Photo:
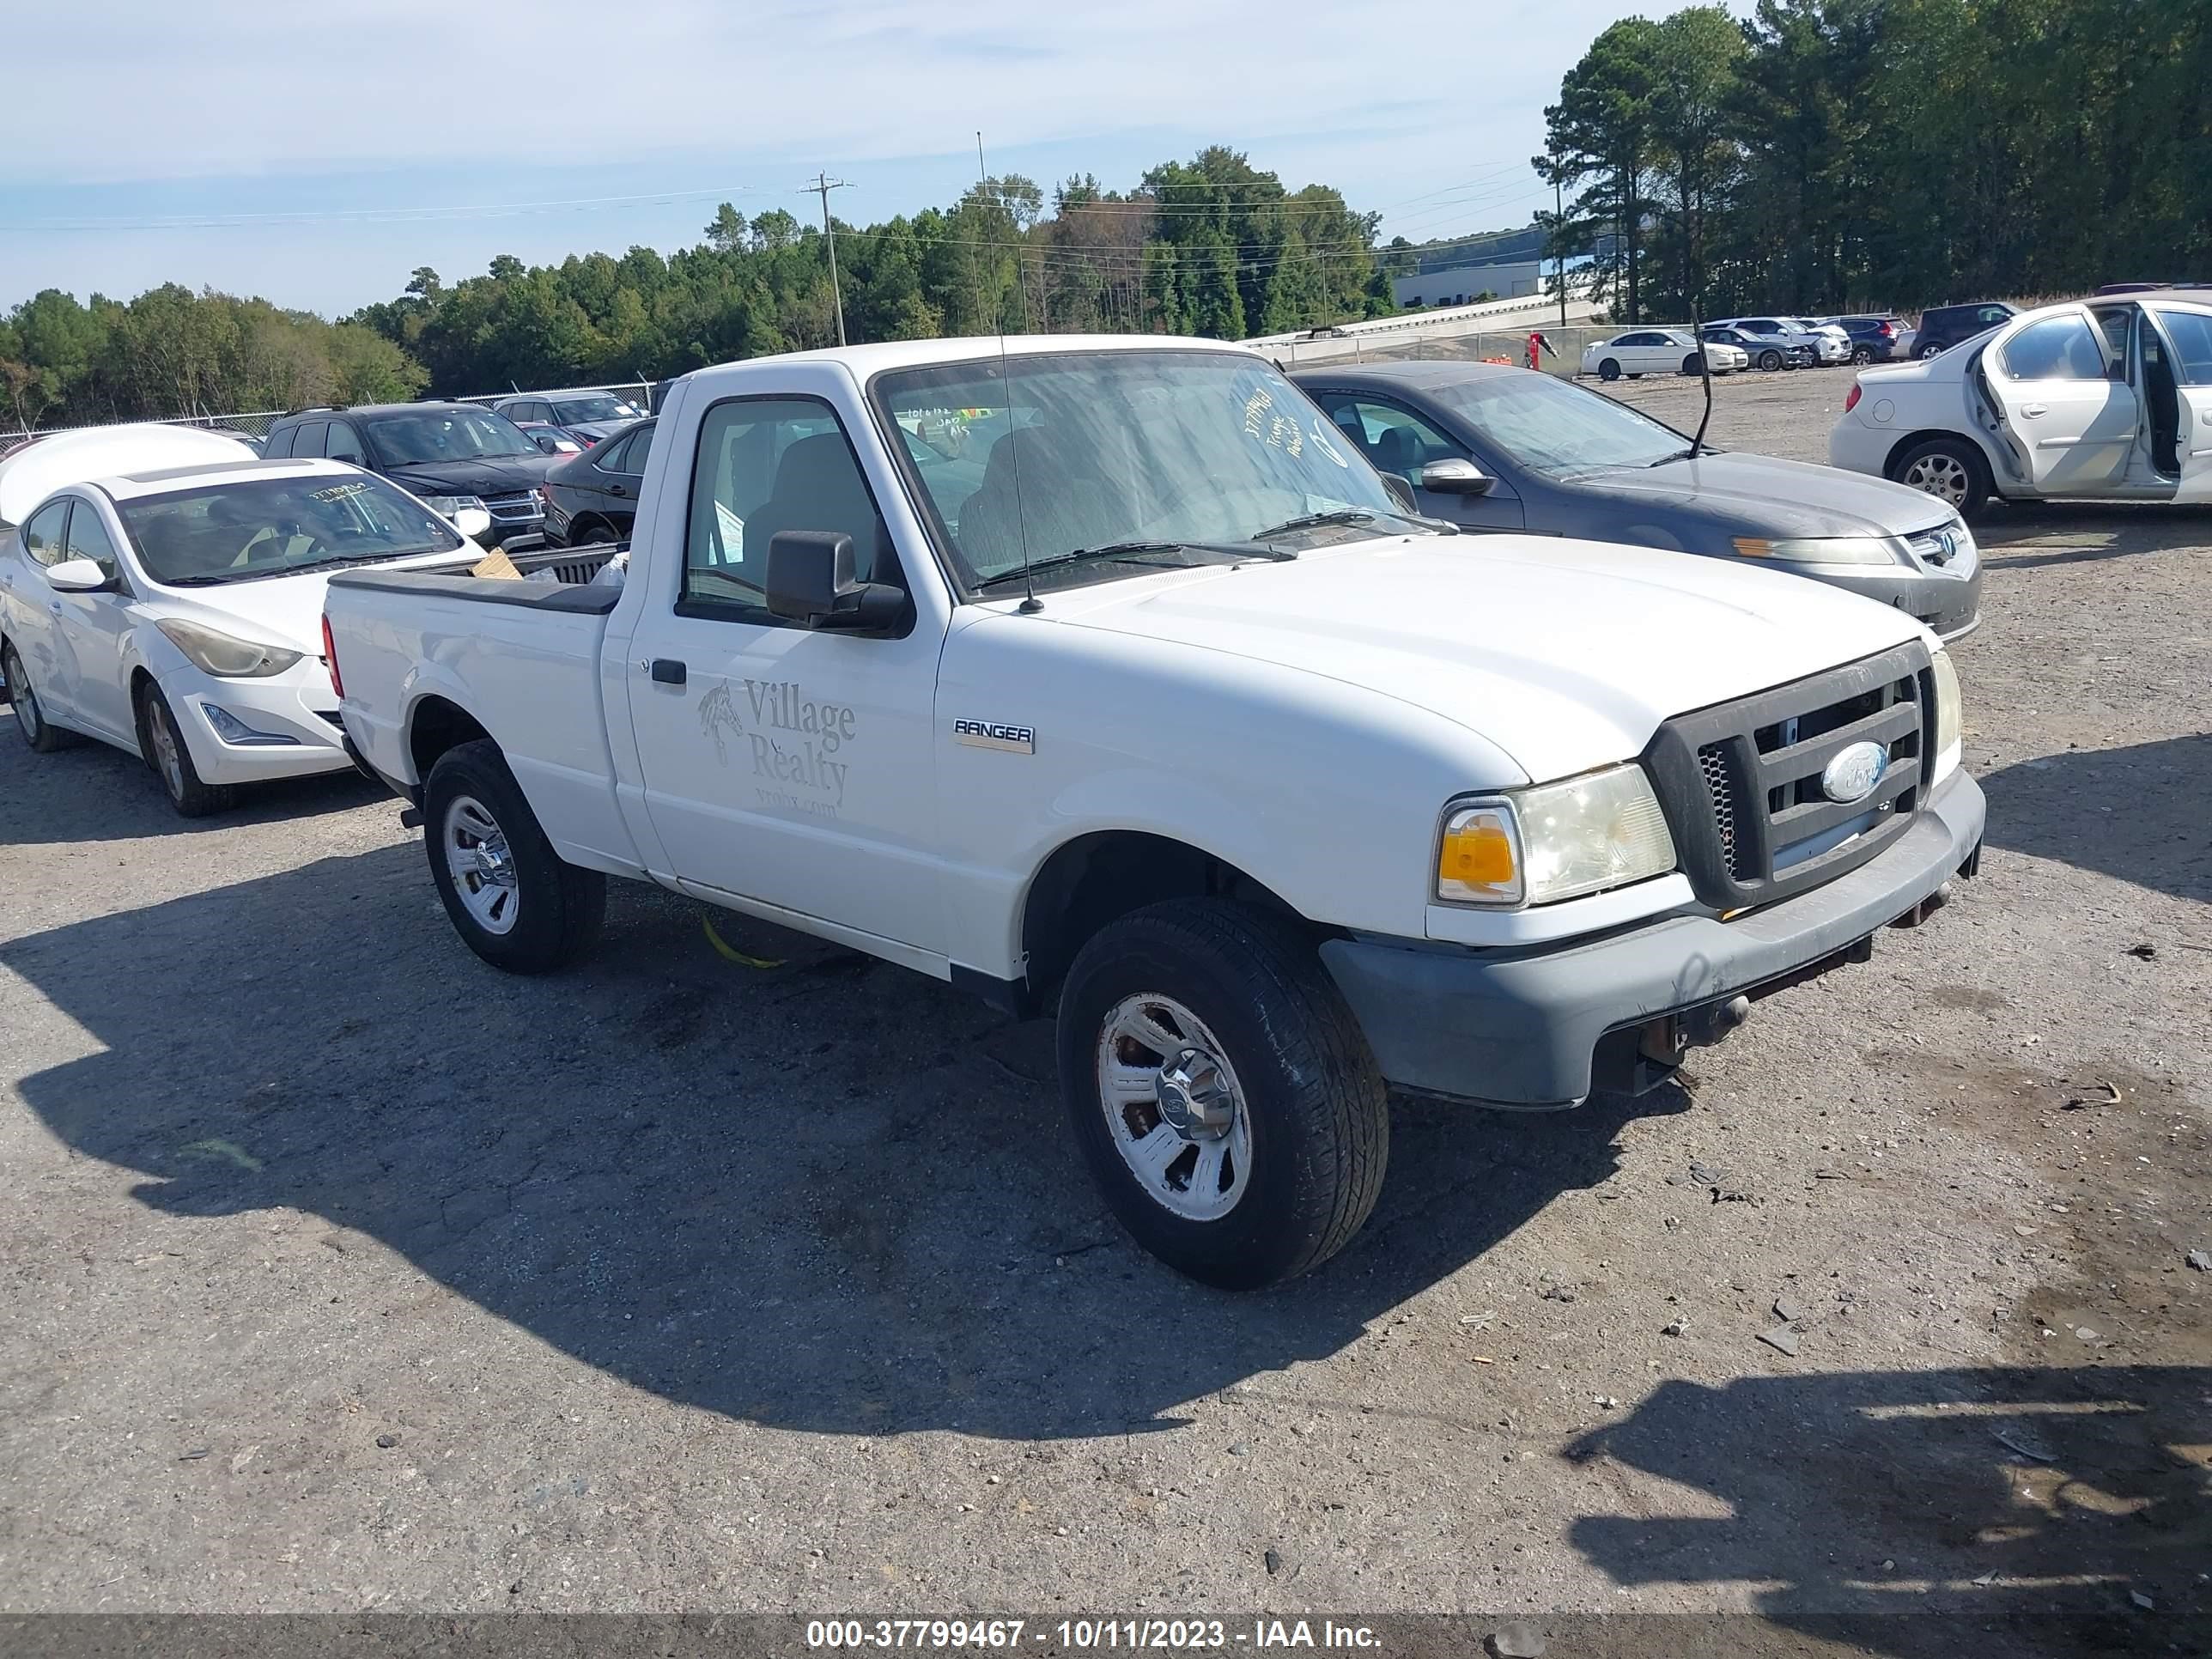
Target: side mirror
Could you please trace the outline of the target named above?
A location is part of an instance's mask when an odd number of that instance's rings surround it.
[[[1411,487],[1401,475],[1384,470],[1379,474],[1387,491],[1404,512],[1419,514],[1419,504]]]
[[[66,592],[94,592],[106,590],[112,586],[112,577],[91,558],[77,557],[63,560],[46,568],[45,574],[48,584],[57,591]]]
[[[492,526],[492,519],[487,508],[478,507],[460,508],[453,514],[452,521],[460,533],[472,540],[477,540],[489,533]]]
[[[765,573],[765,596],[770,613],[811,629],[872,629],[892,626],[902,614],[907,597],[901,588],[885,584],[863,583],[855,580],[854,548],[850,536],[835,532],[786,531],[771,537]]]
[[[1435,493],[1478,496],[1487,494],[1493,487],[1494,480],[1469,461],[1454,458],[1425,464],[1421,475],[1422,488]]]
[[[553,434],[545,433],[532,434],[534,442],[543,453],[552,454],[560,453],[557,441]]]

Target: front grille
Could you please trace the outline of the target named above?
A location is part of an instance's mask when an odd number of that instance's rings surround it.
[[[509,525],[537,522],[543,518],[542,507],[532,492],[525,491],[482,497],[487,511],[496,523]]]
[[[1912,643],[1764,693],[1666,721],[1644,756],[1688,876],[1700,899],[1717,908],[1733,909],[1772,902],[1829,881],[1873,856],[1907,827],[1922,799],[1923,734],[1933,697],[1932,674],[1923,647]],[[1854,801],[1833,801],[1822,786],[1824,771],[1839,753],[1863,741],[1880,744],[1887,765],[1870,793]]]
[[[1949,564],[1957,555],[1960,549],[1955,532],[1945,530],[1929,530],[1906,538],[1907,550],[1923,562],[1939,568]]]

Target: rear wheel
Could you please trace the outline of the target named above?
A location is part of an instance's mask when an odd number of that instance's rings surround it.
[[[1356,1021],[1306,939],[1273,915],[1218,899],[1164,902],[1109,923],[1079,953],[1061,989],[1057,1037],[1061,1090],[1076,1138],[1103,1197],[1141,1246],[1176,1270],[1223,1289],[1255,1289],[1293,1277],[1326,1261],[1350,1240],[1374,1206],[1388,1158],[1386,1085]]]
[[[1765,372],[1778,372],[1784,367],[1784,356],[1778,349],[1769,348],[1761,351],[1757,361],[1759,368]]]
[[[1891,472],[1894,480],[1947,501],[1964,517],[1974,517],[1986,502],[1992,487],[1985,460],[1970,443],[1960,439],[1939,438],[1917,444],[1899,456]]]
[[[207,784],[200,778],[169,703],[158,686],[147,683],[137,700],[141,753],[160,780],[171,805],[180,817],[193,818],[230,809],[236,801],[235,786]]]
[[[1915,356],[1918,358],[1923,360],[1939,356],[1942,349],[1939,344],[1931,343],[1916,348]]]
[[[26,744],[36,753],[52,753],[65,745],[66,734],[48,722],[18,653],[11,644],[0,655],[0,672],[4,674],[15,713],[16,722]]]
[[[605,877],[567,863],[555,852],[495,742],[483,738],[456,746],[437,760],[424,786],[422,808],[426,848],[434,885],[456,930],[480,958],[508,972],[532,975],[552,971],[578,960],[596,941],[605,923]]]
[[[1622,373],[1620,365],[1617,360],[1609,357],[1601,361],[1599,368],[1600,378],[1607,382],[1620,380]]]
[[[1874,352],[1870,347],[1863,344],[1854,346],[1850,361],[1856,365],[1865,365],[1872,363],[1875,360]]]

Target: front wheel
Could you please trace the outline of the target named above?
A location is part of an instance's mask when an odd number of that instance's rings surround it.
[[[36,753],[46,754],[65,746],[65,734],[48,721],[17,651],[10,644],[0,656],[0,673],[5,676],[19,730],[27,745]]]
[[[1599,373],[1601,380],[1610,382],[1620,380],[1622,373],[1620,365],[1616,359],[1607,358],[1601,362],[1599,367]]]
[[[449,750],[433,767],[424,786],[422,811],[426,847],[433,879],[453,927],[471,949],[494,967],[520,975],[542,975],[568,965],[586,953],[602,931],[605,899],[605,876],[567,863],[556,854],[494,741],[481,738]]]
[[[1758,360],[1759,368],[1763,371],[1771,373],[1781,370],[1784,366],[1784,357],[1779,350],[1770,348],[1762,351]]]
[[[1964,440],[1943,438],[1927,441],[1905,452],[1897,461],[1893,474],[1894,480],[1949,503],[1964,518],[1974,517],[1986,502],[1992,487],[1986,463],[1978,450]]]
[[[1698,359],[1695,354],[1685,356],[1680,372],[1685,376],[1698,376],[1701,374]]]
[[[1266,912],[1215,899],[1160,903],[1109,923],[1079,953],[1060,993],[1057,1039],[1061,1090],[1077,1141],[1106,1202],[1142,1247],[1182,1273],[1221,1289],[1257,1289],[1305,1273],[1341,1249],[1370,1213],[1382,1182],[1388,1152],[1387,1088],[1357,1022],[1307,939]]]
[[[141,752],[159,779],[173,808],[179,817],[193,819],[230,809],[236,800],[235,786],[207,784],[201,779],[171,707],[159,687],[148,683],[138,697],[137,712]]]

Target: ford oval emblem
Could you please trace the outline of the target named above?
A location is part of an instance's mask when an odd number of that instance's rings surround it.
[[[1885,747],[1871,741],[1863,741],[1848,745],[1832,758],[1821,773],[1822,791],[1831,801],[1846,804],[1862,800],[1875,790],[1887,769],[1890,757]]]

